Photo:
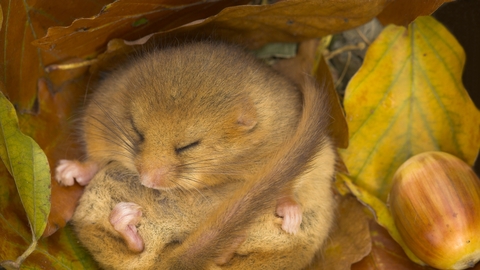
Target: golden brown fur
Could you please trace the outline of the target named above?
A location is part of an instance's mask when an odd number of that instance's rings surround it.
[[[86,110],[84,121],[84,134],[88,160],[103,165],[113,160],[120,161],[124,166],[145,176],[161,174],[165,181],[156,184],[165,187],[201,188],[224,182],[228,173],[231,178],[249,173],[261,163],[264,158],[270,156],[275,150],[293,131],[297,123],[301,107],[301,96],[293,85],[239,49],[220,44],[197,43],[185,48],[172,48],[154,52],[112,75],[99,87]],[[200,140],[198,145],[179,154],[175,150]],[[144,136],[142,143],[139,133]],[[189,56],[179,57],[183,53]]]
[[[317,197],[315,193],[309,194],[313,190],[317,189],[324,183],[320,183],[309,172],[304,177],[300,177],[314,165],[320,165],[319,169],[330,162],[312,164],[317,154],[319,155],[317,162],[332,157],[329,143],[325,133],[328,122],[328,111],[325,102],[326,98],[315,87],[311,81],[307,81],[304,87],[304,107],[302,117],[297,132],[279,151],[272,156],[266,166],[254,175],[247,178],[246,184],[236,191],[232,197],[227,198],[212,215],[185,240],[179,248],[172,253],[163,265],[173,269],[204,269],[212,266],[216,258],[223,257],[226,250],[239,239],[243,239],[247,235],[246,231],[254,222],[258,216],[272,208],[272,205],[285,190],[295,190],[294,194],[303,197],[302,206],[309,206],[309,202],[315,205],[315,200],[328,201],[328,195]],[[300,256],[308,254],[312,257],[314,253],[302,253],[293,248],[289,259],[283,260],[281,265],[286,266],[290,269],[296,268],[295,263],[306,265]],[[316,211],[327,214],[333,206],[327,202],[330,209],[326,209],[320,204]],[[262,264],[272,264],[271,258],[262,258]],[[319,249],[318,244],[323,243],[315,241],[317,245],[311,245]],[[326,226],[318,230],[325,230]],[[295,257],[295,262],[290,260]],[[322,177],[318,179],[326,179]]]
[[[305,103],[294,85],[240,50],[223,44],[198,43],[183,47],[154,52],[115,73],[101,85],[87,108],[84,120],[85,140],[89,162],[97,165],[100,171],[87,188],[73,219],[80,240],[106,269],[208,269],[217,267],[218,259],[223,262],[222,269],[298,269],[307,265],[326,238],[332,222],[333,203],[330,185],[334,172],[334,154],[325,130],[328,119],[328,104],[309,79],[304,86]],[[116,204],[124,201],[133,202],[141,206],[143,215],[137,230],[146,243],[144,251],[138,254],[132,253],[109,223],[108,216]],[[275,204],[283,196],[292,197],[303,209],[303,221],[297,235],[286,234],[278,224],[281,218],[275,216]]]

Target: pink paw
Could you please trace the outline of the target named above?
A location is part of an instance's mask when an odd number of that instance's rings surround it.
[[[283,199],[278,201],[276,211],[277,215],[283,218],[282,225],[282,229],[286,232],[290,234],[296,234],[300,227],[302,220],[302,210],[299,204],[292,199],[286,198],[288,199]]]
[[[58,165],[56,168],[56,173],[55,177],[57,181],[61,184],[65,186],[72,186],[76,180],[76,182],[83,186],[88,184],[98,170],[98,166],[92,162],[84,162],[84,163],[74,160],[60,160]]]
[[[144,244],[143,240],[139,234],[138,234],[136,226],[140,221],[142,214],[140,206],[134,203],[120,202],[114,208],[111,213],[109,217],[109,221],[114,228],[122,237],[126,243],[129,250],[137,253],[142,252],[144,248]]]

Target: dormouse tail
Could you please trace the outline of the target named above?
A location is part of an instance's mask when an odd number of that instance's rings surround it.
[[[330,121],[329,116],[328,92],[322,87],[317,87],[314,78],[307,77],[303,86],[304,105],[301,118],[295,133],[280,151],[273,156],[261,170],[246,181],[245,186],[234,194],[230,199],[223,204],[193,233],[172,253],[170,258],[166,260],[171,269],[204,269],[210,264],[243,241],[246,235],[246,231],[256,218],[272,207],[283,191],[291,185],[294,180],[307,171],[315,157],[327,144],[327,127]]]

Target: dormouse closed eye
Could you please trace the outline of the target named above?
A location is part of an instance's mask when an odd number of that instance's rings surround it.
[[[144,141],[144,137],[143,133],[139,131],[139,130],[136,126],[134,122],[132,117],[129,118],[129,119],[132,127],[134,131],[138,136],[140,140],[140,142],[143,142]]]
[[[180,147],[176,147],[175,150],[176,153],[179,154],[196,146],[199,145],[200,141],[201,140],[198,140],[193,142]]]

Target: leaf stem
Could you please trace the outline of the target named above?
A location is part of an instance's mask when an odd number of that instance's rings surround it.
[[[31,244],[24,253],[20,256],[19,256],[15,262],[19,267],[27,257],[36,249],[37,243],[38,243],[36,238],[33,235],[33,240]]]
[[[0,262],[0,266],[3,267],[8,270],[16,270],[20,269],[20,267],[25,259],[35,250],[38,242],[36,238],[33,235],[33,240],[31,244],[27,249],[22,255],[18,257],[16,261],[4,261]]]

